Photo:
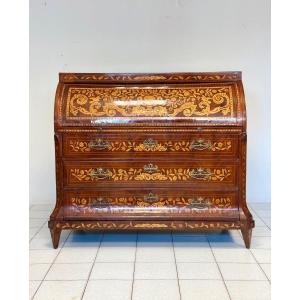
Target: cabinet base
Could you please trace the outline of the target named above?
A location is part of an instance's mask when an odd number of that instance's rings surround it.
[[[250,247],[252,229],[254,226],[254,221],[248,222],[247,226],[239,221],[226,222],[208,221],[136,221],[54,221],[50,220],[48,224],[51,234],[54,249],[58,247],[61,230],[65,229],[72,230],[99,230],[103,231],[108,230],[121,230],[132,231],[145,230],[168,231],[202,231],[241,229],[246,248]]]

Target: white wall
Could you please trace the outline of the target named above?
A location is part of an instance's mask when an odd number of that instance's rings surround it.
[[[113,0],[109,1],[91,0],[58,0],[44,1],[30,0],[30,123],[31,136],[30,145],[30,203],[54,203],[55,197],[54,149],[53,134],[53,107],[55,90],[58,79],[58,72],[154,72],[243,70],[243,78],[246,96],[248,120],[248,152],[247,189],[248,201],[270,201],[270,3],[266,0],[193,0],[189,1],[161,0],[144,1],[140,0]]]

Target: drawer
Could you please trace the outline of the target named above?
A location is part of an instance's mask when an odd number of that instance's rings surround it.
[[[107,219],[130,218],[128,219],[143,217],[155,218],[159,217],[166,219],[175,217],[179,219],[186,218],[238,218],[238,207],[237,194],[233,192],[223,192],[190,190],[174,189],[170,190],[153,188],[155,189],[142,189],[107,190],[83,192],[65,192],[65,210],[64,215],[67,219],[72,218],[84,218],[91,219],[96,218]]]
[[[212,156],[232,157],[237,156],[238,142],[238,135],[205,134],[185,132],[176,133],[175,132],[161,134],[145,133],[135,133],[113,134],[105,133],[98,135],[93,134],[87,135],[75,135],[65,134],[63,138],[63,155],[70,157],[86,157],[121,156],[145,156],[145,154],[173,155],[180,154],[180,155],[187,154],[191,157],[200,155],[205,157]]]
[[[172,185],[176,184],[180,185],[185,184],[195,184],[199,187],[211,186],[212,187],[221,186],[223,189],[226,185],[230,187],[236,184],[237,173],[237,163],[233,162],[205,162],[194,160],[190,160],[186,161],[182,160],[166,160],[137,161],[110,161],[106,160],[90,161],[64,161],[64,182],[66,187],[93,187],[111,185],[118,187],[122,185],[146,185],[151,186],[159,184]]]

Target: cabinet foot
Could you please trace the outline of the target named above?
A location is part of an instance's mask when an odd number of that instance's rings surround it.
[[[61,229],[53,228],[55,229],[50,228],[50,230],[53,246],[54,249],[57,249],[58,247],[59,242],[61,233]]]
[[[247,249],[249,249],[251,244],[252,231],[252,227],[248,225],[247,225],[243,227],[242,226],[241,231],[245,245]]]

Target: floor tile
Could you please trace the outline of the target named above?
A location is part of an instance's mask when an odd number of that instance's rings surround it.
[[[122,243],[124,246],[127,242],[131,243],[136,242],[137,238],[137,233],[134,232],[130,233],[125,233],[114,232],[110,233],[104,233],[102,242],[113,242]]]
[[[29,253],[29,260],[30,264],[43,263],[52,263],[57,256],[59,252],[59,249],[47,249],[43,250],[30,250]]]
[[[34,298],[34,300],[72,300],[80,300],[86,284],[86,281],[43,281]]]
[[[74,247],[76,248],[68,247],[64,247],[60,252],[56,259],[55,263],[78,263],[93,262],[95,259],[98,249],[99,248],[93,247]]]
[[[155,280],[162,279],[177,279],[177,273],[175,263],[136,263],[135,266],[135,271],[134,278],[137,279],[157,279]]]
[[[83,300],[96,300],[100,299],[107,300],[131,300],[132,280],[90,280],[87,285],[84,295]]]
[[[177,265],[178,275],[179,279],[221,279],[221,276],[216,263],[177,263]]]
[[[77,231],[72,231],[65,243],[64,247],[96,247],[98,248],[102,239],[103,234],[101,232],[97,232]]]
[[[86,280],[92,267],[92,263],[85,263],[81,264],[53,264],[50,269],[45,279],[46,280]]]
[[[253,257],[252,253],[247,249],[239,249],[219,248],[214,248],[213,251],[215,257],[217,262],[226,262],[245,263],[256,263],[255,259]]]
[[[147,242],[152,243],[152,242],[156,243],[171,242],[172,242],[172,234],[170,233],[138,233],[138,242]]]
[[[210,300],[230,300],[229,296],[224,283],[222,280],[180,280],[179,282],[180,286],[180,290],[182,298],[182,300],[203,300],[201,299]]]
[[[271,263],[271,250],[269,249],[250,249],[252,253],[258,262],[259,263]]]
[[[40,227],[30,227],[29,230],[29,239],[32,239],[37,233],[40,229]]]
[[[49,229],[48,226],[43,226],[39,231],[35,237],[35,238],[39,239],[43,239],[48,238],[46,239],[51,239],[51,234]],[[69,230],[62,230],[60,237],[60,242],[61,242],[65,241],[68,236],[69,236],[70,232]]]
[[[258,265],[259,264],[253,264],[233,263],[218,263],[219,266],[224,279],[225,280],[267,280],[266,276],[264,274]]]
[[[269,280],[271,280],[271,264],[260,264],[260,265],[265,273]]]
[[[253,208],[253,209],[262,210],[271,210],[271,202],[259,202],[255,203],[249,203],[249,206]]]
[[[170,246],[164,247],[165,246],[160,247],[156,247],[138,246],[137,248],[136,257],[136,261],[139,262],[173,262],[175,261],[173,248],[172,243]]]
[[[257,210],[256,208],[255,212],[259,217],[264,218],[271,218],[271,211],[269,210]]]
[[[270,229],[271,227],[271,218],[264,218],[263,221]]]
[[[35,204],[29,209],[32,211],[50,211],[55,208],[53,207],[56,205],[52,204]]]
[[[43,280],[51,265],[52,264],[31,264],[29,267],[29,280]]]
[[[29,248],[30,246],[30,250],[36,250],[49,249],[47,250],[53,249],[53,247],[52,240],[49,238],[34,238],[30,241]],[[60,240],[60,242],[58,246],[58,248],[61,248],[63,244],[63,241]]]
[[[39,286],[41,282],[42,281],[29,281],[29,299],[32,299],[33,296],[37,290],[37,289]]]
[[[177,263],[178,262],[214,262],[214,258],[212,252],[210,248],[205,248],[199,247],[201,248],[195,247],[186,247],[180,246],[182,247],[174,247],[175,255]]]
[[[271,245],[271,238],[269,237],[252,237],[251,242],[251,249],[270,249]]]
[[[48,221],[45,219],[30,219],[29,221],[29,225],[30,229],[32,227],[40,227]]]
[[[159,300],[179,300],[180,298],[178,284],[177,280],[136,280],[133,285],[133,295],[132,300],[154,300],[152,299]]]
[[[90,278],[93,279],[114,279],[119,280],[126,279],[130,280],[133,279],[134,263],[95,263]]]
[[[49,216],[50,218],[50,213],[48,211],[42,210],[38,211],[34,210],[30,210],[30,211],[29,215],[30,219],[39,219],[48,220]]]
[[[189,236],[202,238],[206,237],[206,232],[202,231],[204,232],[196,232],[192,231],[192,232],[185,231],[183,232],[174,232],[172,233],[173,237],[173,239],[176,239],[176,237],[184,236],[187,237]]]
[[[135,260],[136,247],[135,244],[131,247],[125,246],[120,245],[119,247],[118,245],[112,246],[108,246],[101,244],[96,260],[98,262],[134,262]]]
[[[245,248],[245,245],[243,240],[241,236],[238,231],[234,231],[232,232],[225,233],[219,234],[207,234],[207,237],[211,246],[211,247],[220,248]]]
[[[257,227],[253,228],[252,233],[252,237],[270,237],[271,235],[271,230],[266,226],[262,227]]]
[[[264,227],[268,225],[266,224],[258,217],[253,216],[255,223],[255,227]]]
[[[180,247],[184,247],[186,248],[188,247],[193,248],[197,247],[198,248],[205,248],[210,249],[210,247],[206,236],[201,235],[203,236],[174,236],[173,239],[174,246],[180,248]]]
[[[226,285],[229,291],[231,298],[231,300],[270,300],[271,296],[270,285],[268,281],[225,281]]]

